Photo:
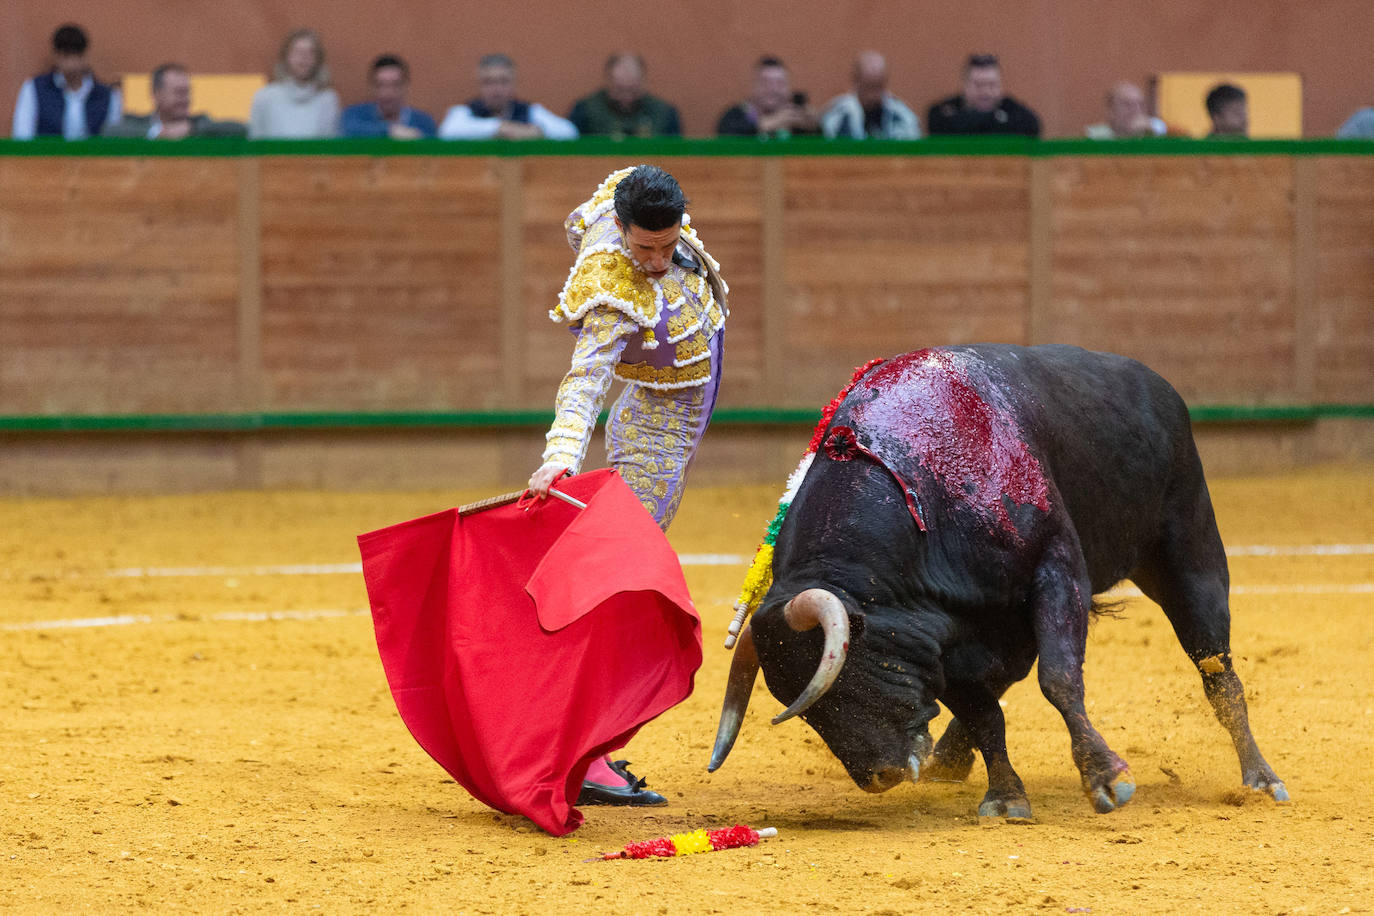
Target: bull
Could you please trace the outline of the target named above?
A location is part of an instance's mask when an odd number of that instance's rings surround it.
[[[818,733],[860,788],[880,793],[905,780],[967,778],[977,749],[985,762],[988,784],[978,815],[1029,821],[1032,808],[1007,752],[1000,697],[1038,662],[1038,686],[1064,719],[1084,792],[1096,812],[1107,813],[1129,801],[1136,788],[1128,766],[1092,725],[1085,710],[1082,669],[1094,598],[1126,578],[1162,607],[1185,653],[1198,669],[1206,697],[1235,744],[1243,784],[1285,802],[1288,791],[1260,753],[1250,729],[1244,690],[1230,658],[1229,571],[1185,403],[1163,378],[1133,359],[1066,346],[975,345],[922,350],[881,362],[857,380],[839,402],[777,534],[771,584],[737,646],[709,768],[718,770],[735,742],[759,668],[771,692],[786,708],[773,723],[800,716]],[[929,734],[939,701],[954,717],[936,745]]]

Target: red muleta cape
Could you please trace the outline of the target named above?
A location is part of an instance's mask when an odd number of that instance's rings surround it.
[[[515,503],[462,516],[455,508],[362,535],[358,538],[380,656],[400,716],[424,750],[477,799],[498,810],[524,815],[553,836],[570,833],[584,818],[573,806],[591,760],[625,745],[641,726],[688,696],[702,659],[700,625],[675,552],[628,486],[611,470],[601,470],[564,479],[557,488],[589,505],[584,511],[550,497],[527,510]]]

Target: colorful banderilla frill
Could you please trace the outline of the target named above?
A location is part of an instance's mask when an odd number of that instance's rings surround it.
[[[859,380],[871,369],[885,360],[878,358],[866,363],[855,371],[850,381],[825,407],[801,462],[788,479],[786,488],[774,517],[767,527],[763,541],[757,549],[738,598],[733,606],[735,614],[729,626],[724,648],[732,649],[747,617],[756,609],[772,583],[772,564],[774,544],[791,503],[821,444],[826,430],[836,410]]]
[[[652,857],[670,857],[733,848],[755,846],[761,839],[777,836],[777,828],[763,828],[758,830],[742,825],[709,831],[701,829],[688,833],[673,835],[627,845],[619,852],[602,855],[603,860],[622,859],[640,859]]]

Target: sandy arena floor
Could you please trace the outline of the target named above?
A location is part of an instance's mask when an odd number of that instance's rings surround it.
[[[738,745],[720,773],[705,774],[729,657],[720,644],[744,565],[688,566],[687,577],[705,621],[706,660],[693,697],[644,729],[625,754],[673,803],[657,810],[586,809],[587,824],[562,840],[473,802],[415,744],[396,715],[375,651],[353,535],[484,495],[470,492],[370,495],[289,493],[0,502],[0,896],[0,911],[22,913],[181,911],[219,914],[317,910],[330,913],[919,913],[1374,913],[1374,817],[1365,766],[1374,756],[1374,467],[1211,482],[1233,573],[1233,643],[1258,742],[1294,796],[1287,806],[1240,791],[1237,762],[1160,610],[1141,598],[1094,626],[1086,675],[1094,723],[1131,764],[1140,789],[1125,810],[1099,817],[1081,795],[1063,724],[1030,679],[1006,697],[1010,750],[1038,818],[1031,826],[980,823],[974,812],[985,788],[981,764],[966,785],[905,785],[877,797],[860,792],[804,723],[767,724],[779,707],[760,682]],[[778,493],[770,488],[691,490],[671,537],[680,552],[750,555]],[[587,857],[659,835],[740,822],[781,831],[759,847],[668,860],[587,862]]]

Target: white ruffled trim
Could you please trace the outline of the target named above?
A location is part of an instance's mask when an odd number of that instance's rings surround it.
[[[711,380],[711,375],[699,379],[677,382],[649,382],[622,378],[617,375],[618,379],[626,383],[656,390],[665,391],[704,386]]]
[[[575,274],[578,267],[590,256],[603,253],[617,253],[626,257],[637,267],[637,263],[632,255],[622,242],[610,241],[603,241],[582,250],[575,260],[569,275],[569,280]]]
[[[567,313],[561,309],[565,301],[560,295],[560,309],[549,310],[549,317],[556,323],[573,323],[581,320],[593,308],[599,306],[607,306],[622,314],[646,330],[651,330],[657,326],[658,316],[647,319],[640,315],[636,305],[607,293],[603,293],[588,298],[575,312]]]
[[[685,339],[699,331],[704,324],[707,317],[704,310],[701,319],[694,325],[679,335],[675,336],[669,336],[666,341],[671,344],[675,344]]]
[[[568,288],[584,260],[593,254],[606,253],[618,253],[624,255],[635,265],[633,257],[622,245],[612,241],[605,241],[592,246],[580,252],[569,272],[568,277],[559,295],[557,308],[549,311],[549,316],[555,323],[576,322],[586,315],[589,310],[598,305],[606,305],[625,315],[643,328],[651,330],[657,326],[662,310],[661,302],[664,297],[661,286],[655,278],[645,275],[652,288],[653,315],[647,318],[641,315],[635,304],[606,293],[590,297],[577,310],[569,312],[567,308],[567,296]]]
[[[698,297],[703,307],[698,320],[694,325],[677,335],[668,335],[667,343],[675,344],[700,331],[707,323],[710,317],[711,307],[716,304],[714,298],[714,293],[708,281],[702,278],[704,296]],[[723,309],[717,308],[721,315],[721,320],[710,329],[712,333],[722,327],[726,316]],[[686,284],[683,283],[684,296],[680,302],[685,303],[685,296]]]
[[[672,365],[676,368],[681,368],[701,361],[710,357],[710,349],[709,344],[701,354],[685,360],[674,360]]]

